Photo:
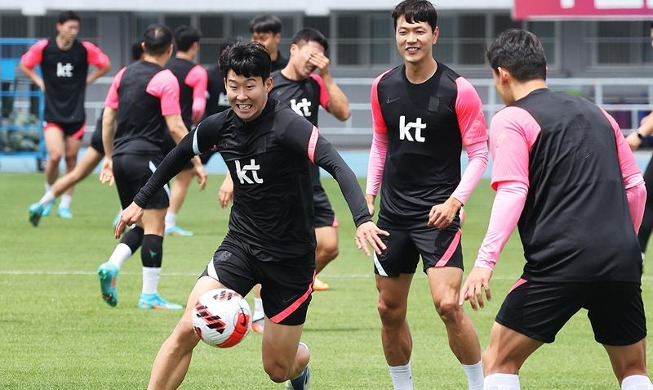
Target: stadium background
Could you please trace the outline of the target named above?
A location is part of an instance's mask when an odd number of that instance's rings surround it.
[[[117,0],[109,2],[97,0],[65,1],[26,0],[21,2],[0,1],[0,38],[44,38],[52,35],[60,10],[70,9],[78,11],[82,19],[80,38],[96,43],[110,56],[113,65],[110,74],[89,87],[87,93],[87,140],[92,132],[112,76],[130,60],[130,45],[150,23],[164,23],[172,28],[184,24],[198,27],[204,33],[197,62],[205,65],[216,62],[219,44],[229,37],[249,38],[248,22],[254,15],[269,12],[280,17],[283,23],[281,51],[287,55],[291,37],[300,27],[309,26],[320,29],[329,39],[332,72],[351,103],[352,117],[343,123],[328,115],[321,115],[321,131],[341,150],[368,148],[371,140],[371,119],[369,113],[369,90],[374,77],[385,70],[402,62],[394,47],[394,35],[390,11],[396,2],[385,0],[262,1],[258,0],[244,2],[202,1],[184,2],[165,0],[154,3]],[[528,0],[441,0],[435,2],[439,15],[440,37],[435,47],[435,57],[472,81],[481,96],[488,121],[502,105],[494,90],[489,70],[484,59],[484,49],[500,31],[512,27],[523,27],[537,33],[544,44],[549,63],[549,86],[585,96],[601,104],[615,116],[625,133],[631,131],[650,108],[653,101],[653,49],[650,45],[650,27],[653,20],[653,8],[647,8],[644,0],[567,0],[540,2],[569,7],[570,12],[534,18],[515,19],[517,5],[529,5]],[[641,8],[634,14],[619,15],[614,9],[608,17],[564,17],[573,14],[573,8],[635,6],[639,3]],[[16,170],[23,166],[22,161],[0,162],[0,170]],[[2,52],[2,57],[19,54]]]

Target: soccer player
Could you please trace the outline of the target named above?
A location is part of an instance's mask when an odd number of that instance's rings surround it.
[[[486,389],[520,390],[519,370],[528,357],[545,343],[552,343],[557,333],[571,317],[581,309],[586,309],[597,341],[603,345],[609,356],[614,373],[623,390],[653,389],[647,374],[645,351],[646,323],[641,293],[642,266],[636,233],[641,223],[646,193],[642,175],[616,121],[604,111],[583,98],[549,91],[546,84],[546,60],[543,47],[535,35],[525,30],[507,30],[499,35],[487,51],[496,89],[506,106],[493,117],[490,128],[493,163],[491,184],[496,193],[487,233],[479,250],[475,266],[468,276],[461,291],[460,305],[467,299],[475,310],[484,306],[484,298],[491,299],[489,282],[500,253],[514,228],[518,226],[526,261],[522,275],[509,292],[498,313],[491,331],[489,344],[483,355]]]
[[[33,203],[29,208],[29,220],[36,228],[48,205],[67,190],[88,176],[98,165],[104,156],[104,149],[102,143],[102,113],[97,120],[95,129],[91,137],[90,144],[73,170],[58,178],[47,192],[43,196],[37,203]],[[137,41],[132,44],[132,60],[137,61],[141,59],[143,55],[143,51],[141,41]]]
[[[412,389],[411,359],[412,345],[411,333],[406,318],[408,293],[420,256],[436,310],[446,328],[450,347],[465,371],[470,389],[483,389],[483,379],[480,346],[474,325],[458,303],[463,271],[459,211],[480,179],[487,165],[486,125],[479,96],[469,82],[433,57],[433,46],[438,39],[437,12],[429,0],[407,0],[398,4],[392,13],[397,49],[404,59],[404,64],[383,73],[372,83],[371,102],[374,133],[369,160],[366,192],[370,214],[374,213],[374,202],[382,181],[383,186],[378,219],[379,226],[391,234],[382,239],[388,248],[383,254],[377,255],[374,262],[383,349],[395,389]],[[462,176],[460,159],[463,145],[467,151],[470,163]]]
[[[45,187],[46,193],[59,176],[59,165],[62,155],[65,155],[66,172],[71,172],[76,166],[77,156],[85,129],[85,113],[84,106],[86,86],[108,72],[111,66],[109,58],[93,43],[76,39],[81,25],[79,16],[74,11],[63,11],[59,16],[56,26],[57,34],[55,38],[39,40],[21,57],[20,68],[45,94],[44,137],[49,157],[45,169],[46,182]],[[71,204],[73,189],[72,185],[63,196],[58,209],[58,215],[62,218],[72,218]],[[54,198],[44,208],[42,215],[49,216],[54,204]],[[42,78],[33,69],[40,63]],[[93,65],[97,68],[89,74],[89,65]]]
[[[103,146],[105,150],[105,159],[99,179],[104,183],[115,181],[123,210],[130,204],[134,196],[157,168],[163,158],[163,138],[167,128],[178,143],[188,132],[181,116],[179,101],[179,84],[171,71],[163,68],[173,51],[172,34],[169,28],[161,25],[151,25],[146,30],[143,37],[144,59],[120,70],[114,78],[106,98],[103,116]],[[115,284],[118,272],[123,263],[141,246],[141,258],[143,266],[143,284],[141,296],[137,306],[142,309],[183,309],[182,305],[169,302],[157,294],[163,255],[164,220],[169,201],[168,190],[161,189],[144,205],[145,211],[142,217],[116,247],[108,261],[100,265],[98,269],[102,297],[109,306],[117,306],[117,293]],[[201,189],[205,186],[206,174],[198,158],[193,159]]]
[[[288,104],[297,114],[308,119],[314,126],[318,127],[318,112],[320,106],[342,122],[350,117],[350,111],[348,99],[331,76],[329,69],[329,60],[325,54],[328,49],[328,42],[321,32],[312,28],[305,28],[298,31],[292,39],[288,64],[280,71],[272,73],[272,89],[269,96],[280,102]],[[314,225],[317,243],[316,252],[316,274],[320,273],[328,263],[337,257],[338,251],[337,219],[324,189],[321,184],[319,167],[311,163],[311,172],[313,183]],[[264,316],[259,290],[255,288],[255,309],[253,315],[252,330],[261,333],[264,329]],[[316,292],[330,289],[328,284],[316,278],[313,287]],[[317,70],[318,74],[312,73]]]
[[[276,16],[267,14],[255,16],[250,22],[249,29],[251,36],[251,40],[263,44],[268,51],[272,59],[271,70],[275,71],[283,69],[288,64],[288,59],[282,56],[278,48],[281,39],[282,21]]]
[[[208,77],[205,69],[193,62],[199,49],[201,34],[198,30],[190,26],[181,26],[174,30],[174,38],[177,50],[175,56],[169,60],[165,67],[171,70],[178,80],[180,92],[180,103],[184,124],[190,130],[203,118],[206,105],[207,81]],[[175,178],[174,183],[171,187],[170,204],[165,217],[165,234],[171,236],[193,236],[192,232],[180,228],[176,223],[178,213],[182,206],[194,173],[194,166],[189,162],[186,166]],[[173,148],[176,144],[172,137],[167,134],[164,148],[166,153]]]
[[[257,282],[261,284],[266,316],[265,332],[262,339],[262,359],[264,369],[271,380],[278,383],[286,381],[287,389],[307,389],[309,377],[308,363],[310,356],[307,346],[299,341],[311,297],[315,268],[315,237],[312,220],[312,186],[308,162],[313,162],[324,168],[336,178],[347,201],[355,222],[357,246],[369,255],[368,244],[378,253],[383,249],[379,235],[384,233],[372,222],[355,176],[330,143],[324,139],[310,122],[294,113],[287,105],[268,98],[272,83],[270,72],[270,56],[262,45],[251,42],[234,44],[221,54],[220,65],[224,74],[231,109],[206,119],[170,152],[145,186],[123,212],[115,233],[117,238],[125,226],[141,219],[144,207],[191,157],[212,148],[217,148],[234,178],[235,192],[228,232],[189,295],[186,311],[169,337],[163,344],[154,362],[148,389],[173,389],[179,387],[187,372],[194,348],[200,339],[193,331],[191,316],[193,307],[202,294],[212,289],[227,287],[245,296]]]

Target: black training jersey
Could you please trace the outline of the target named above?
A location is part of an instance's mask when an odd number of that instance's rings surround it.
[[[457,187],[461,179],[461,155],[464,133],[469,129],[461,129],[459,122],[464,120],[462,116],[477,116],[485,123],[480,110],[465,109],[465,106],[481,105],[464,103],[473,99],[480,101],[476,92],[469,83],[445,65],[438,63],[436,72],[431,78],[420,84],[413,84],[405,76],[406,69],[403,65],[392,69],[377,78],[372,88],[372,114],[375,119],[375,131],[387,133],[388,144],[383,173],[379,219],[399,228],[425,227],[431,207],[448,199]],[[487,138],[483,132],[483,137],[473,136],[481,141]]]
[[[260,116],[249,122],[242,122],[231,109],[212,116],[203,121],[168,154],[148,183],[134,199],[137,205],[144,205],[152,194],[174,176],[193,155],[199,154],[215,147],[221,154],[226,163],[234,183],[234,201],[230,216],[229,235],[260,250],[260,259],[265,260],[302,256],[315,250],[315,235],[313,227],[313,209],[311,181],[307,161],[311,160],[325,169],[336,178],[347,201],[357,226],[371,219],[360,187],[355,176],[330,143],[319,135],[315,127],[309,122],[297,115],[285,105],[270,99]]]
[[[640,282],[641,273],[640,250],[630,213],[618,157],[614,129],[602,111],[595,105],[585,99],[560,93],[552,93],[547,89],[539,89],[512,104],[527,111],[541,130],[531,149],[529,159],[529,190],[525,206],[518,225],[527,263],[524,269],[524,276],[531,280],[577,281],[582,280],[614,280]]]
[[[279,71],[280,70],[284,68],[288,63],[288,59],[282,56],[280,52],[279,51],[276,61],[272,61],[271,64],[271,72]]]
[[[125,154],[161,154],[164,136],[167,130],[164,115],[179,114],[179,100],[177,80],[169,70],[165,70],[157,64],[145,61],[141,61],[130,65],[117,74],[107,97],[106,105],[117,109],[117,127],[114,142],[114,155]],[[117,104],[111,102],[117,99]]]
[[[208,77],[207,90],[207,95],[205,115],[207,117],[230,108],[224,82],[224,75],[217,64],[212,64],[206,68]]]
[[[189,85],[185,82],[191,70],[197,65],[191,61],[174,57],[172,57],[166,64],[165,68],[170,70],[174,74],[178,81],[179,85],[179,94],[181,113],[182,118],[188,130],[191,129],[192,123],[193,87]]]
[[[318,127],[318,114],[320,105],[326,108],[329,100],[329,95],[320,76],[312,74],[309,78],[302,80],[292,80],[285,77],[280,70],[271,74],[273,82],[272,90],[270,92],[270,96],[278,101],[289,105],[293,111],[309,120],[314,126]],[[311,163],[311,172],[313,180],[313,186],[320,191],[315,196],[321,196],[322,188],[320,181],[320,171],[318,167]]]
[[[44,117],[45,121],[62,124],[79,123],[85,121],[84,103],[89,63],[102,68],[108,65],[108,57],[96,46],[89,42],[74,40],[71,47],[66,50],[60,49],[54,39],[37,41],[21,58],[21,62],[30,69],[40,64],[42,73],[42,77],[45,87],[45,110]]]

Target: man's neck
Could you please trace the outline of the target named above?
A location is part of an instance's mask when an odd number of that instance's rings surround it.
[[[431,57],[419,62],[405,62],[406,72],[406,76],[409,81],[414,84],[420,84],[430,79],[434,75],[437,70],[438,65],[436,61]]]
[[[545,80],[541,79],[537,79],[524,82],[514,82],[511,88],[512,96],[515,101],[519,100],[525,97],[534,91],[538,89],[547,88]]]
[[[279,50],[278,50],[276,51],[275,52],[275,53],[270,54],[271,61],[274,62],[278,60],[279,56]]]
[[[167,62],[169,58],[169,57],[165,55],[159,56],[155,56],[147,54],[144,55],[143,61],[157,64],[162,67],[164,67]]]
[[[187,60],[192,62],[194,58],[194,56],[193,54],[189,52],[185,52],[177,51],[176,55],[176,58]]]
[[[74,40],[67,41],[67,40],[58,35],[55,39],[56,42],[59,49],[64,50],[68,50],[72,45]]]

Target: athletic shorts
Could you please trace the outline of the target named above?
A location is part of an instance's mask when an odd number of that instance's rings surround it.
[[[411,274],[415,272],[420,256],[423,263],[423,272],[432,267],[456,267],[464,270],[461,240],[461,230],[456,227],[447,229],[443,231],[426,226],[422,228],[409,230],[397,230],[379,226],[379,228],[389,232],[390,236],[379,236],[387,248],[381,255],[374,254],[374,270],[377,275],[395,277],[401,274]]]
[[[338,227],[338,222],[335,213],[331,205],[326,193],[323,188],[313,187],[314,217],[314,228],[327,227]]]
[[[162,156],[127,154],[123,154],[113,157],[113,172],[122,208],[125,209],[131,204],[135,196],[145,184],[162,161]],[[166,209],[169,205],[169,190],[168,185],[166,185],[156,193],[145,206],[144,209]]]
[[[623,346],[634,344],[646,337],[646,322],[640,284],[631,282],[572,282],[560,283],[527,281],[520,279],[508,294],[496,317],[496,322],[533,339],[546,343],[552,343],[557,333],[570,318],[581,309],[585,309],[593,329],[596,341],[604,345]]]
[[[66,124],[57,123],[51,122],[47,122],[44,126],[44,131],[54,128],[59,130],[63,132],[66,137],[69,137],[74,139],[81,140],[84,134],[86,126],[85,122],[81,122]]]
[[[170,130],[166,130],[163,142],[163,148],[164,156],[168,154],[170,151],[176,147],[176,143],[172,137],[169,131]],[[194,167],[191,161],[190,160],[183,166],[182,170],[193,169]]]
[[[314,252],[309,253],[302,257],[277,259],[273,261],[261,261],[261,254],[259,250],[228,236],[216,251],[212,259],[208,264],[202,275],[212,277],[227,287],[237,292],[243,296],[247,295],[256,284],[261,283],[261,295],[265,314],[272,322],[284,325],[302,325],[305,321],[308,307],[311,300],[315,270]]]
[[[97,151],[101,154],[104,155],[104,151],[102,137],[102,132],[101,128],[96,128],[91,137],[90,143],[90,147],[94,148]]]

